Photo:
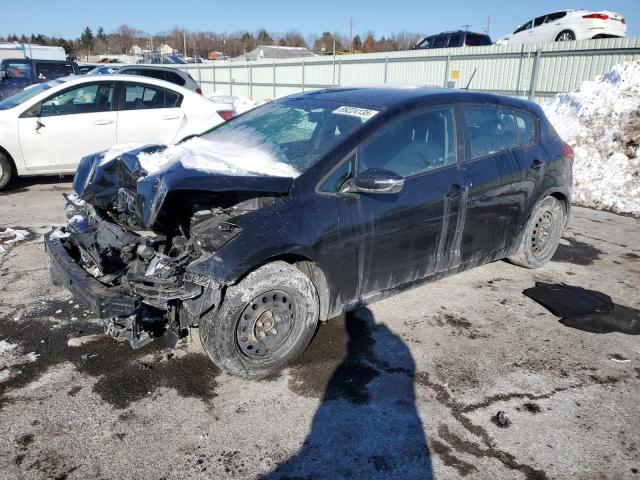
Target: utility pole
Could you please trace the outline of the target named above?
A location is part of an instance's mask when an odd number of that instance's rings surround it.
[[[186,33],[187,32],[183,31],[183,57],[187,58],[187,54],[186,37]]]
[[[490,33],[491,16],[489,15],[488,14],[486,30],[486,34],[489,35]]]
[[[462,25],[463,30],[465,31],[469,31],[469,30],[472,25],[468,24],[464,24],[466,25]]]
[[[349,52],[352,53],[353,51],[353,34],[352,36],[353,28],[353,17],[349,17],[349,22],[350,20],[349,27],[349,39],[350,43],[349,48]]]

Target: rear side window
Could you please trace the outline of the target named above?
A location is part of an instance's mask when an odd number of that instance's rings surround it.
[[[507,110],[496,107],[464,107],[464,120],[467,131],[467,136],[470,146],[470,158],[475,158],[496,153],[518,146],[518,136],[517,132],[516,121],[512,112]]]
[[[536,118],[531,114],[525,112],[515,111],[515,117],[519,142],[520,145],[529,145],[536,142]]]
[[[120,101],[119,110],[136,110],[151,109],[180,107],[182,96],[174,92],[159,87],[147,85],[128,83],[124,85],[124,91]]]
[[[546,16],[545,23],[549,23],[560,19],[565,17],[567,13],[568,12],[555,12],[557,13],[553,13]]]
[[[46,81],[71,75],[75,74],[74,69],[72,64],[54,63],[36,63],[36,75],[37,79],[41,81]]]
[[[465,42],[467,46],[486,46],[492,44],[490,37],[486,35],[472,33],[466,34],[466,42]]]
[[[461,46],[462,42],[461,41],[461,33],[452,33],[449,38],[448,46],[451,47],[457,47]]]
[[[166,80],[172,83],[176,84],[180,86],[184,86],[186,82],[185,79],[176,73],[172,72],[165,72],[166,74]]]

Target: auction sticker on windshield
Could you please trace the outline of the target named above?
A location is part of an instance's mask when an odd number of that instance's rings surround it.
[[[368,120],[380,112],[373,110],[350,106],[341,106],[331,113],[342,115],[346,115],[360,118]]]

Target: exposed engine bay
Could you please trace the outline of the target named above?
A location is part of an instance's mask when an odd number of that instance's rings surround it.
[[[152,341],[154,336],[163,335],[168,345],[173,346],[185,334],[188,327],[197,325],[201,316],[219,304],[224,286],[211,278],[187,271],[192,262],[212,255],[223,246],[241,233],[242,228],[234,222],[247,213],[281,202],[282,197],[266,196],[249,192],[226,192],[222,194],[210,192],[193,192],[189,199],[183,195],[166,205],[153,230],[145,226],[132,207],[132,202],[122,201],[129,196],[122,187],[110,208],[106,209],[96,207],[74,195],[66,195],[68,226],[53,230],[48,236],[48,241],[58,240],[75,263],[98,282],[116,293],[138,300],[137,308],[126,316],[103,316],[106,332],[120,341],[129,341],[134,348],[139,348]]]

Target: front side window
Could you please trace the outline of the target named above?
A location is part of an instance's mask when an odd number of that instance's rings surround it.
[[[529,21],[514,31],[514,34],[516,34],[526,30],[530,30],[532,28],[533,22],[531,19],[530,21]]]
[[[382,107],[349,105],[337,101],[311,98],[295,99],[279,100],[263,105],[218,126],[200,137],[209,141],[234,143],[239,149],[245,147],[256,148],[267,152],[277,161],[287,164],[302,173],[331,151],[383,111]]]
[[[342,163],[322,184],[319,190],[322,192],[331,193],[335,193],[340,191],[344,185],[346,181],[354,176],[355,168],[355,156],[353,156]]]
[[[449,108],[442,108],[423,112],[406,117],[391,124],[378,136],[361,149],[358,165],[358,173],[371,169],[384,169],[405,177],[429,171],[444,166],[455,163],[457,158],[456,151],[454,112]]]
[[[534,27],[538,27],[544,23],[545,23],[546,16],[541,16],[534,19]]]
[[[111,110],[112,106],[114,86],[113,83],[101,82],[102,83],[87,84],[71,89],[49,98],[43,102],[41,109],[41,117],[76,114],[102,112]]]
[[[452,33],[449,38],[448,46],[451,47],[457,47],[461,46],[461,34],[459,33]]]
[[[470,146],[470,158],[475,158],[497,153],[514,147],[518,145],[518,140],[516,128],[516,122],[511,111],[502,109],[498,107],[465,107],[464,112],[464,120],[467,131],[467,136]]]
[[[124,86],[124,93],[121,98],[119,110],[137,110],[180,107],[182,96],[174,92],[159,87],[141,84],[126,83]]]
[[[449,36],[447,35],[440,35],[435,38],[435,39],[431,48],[443,48],[447,47]]]
[[[466,39],[466,46],[487,46],[492,44],[489,36],[481,34],[467,34]]]
[[[431,37],[427,37],[420,42],[416,47],[418,49],[426,49],[433,48],[433,45],[436,37],[434,36],[429,36]]]

